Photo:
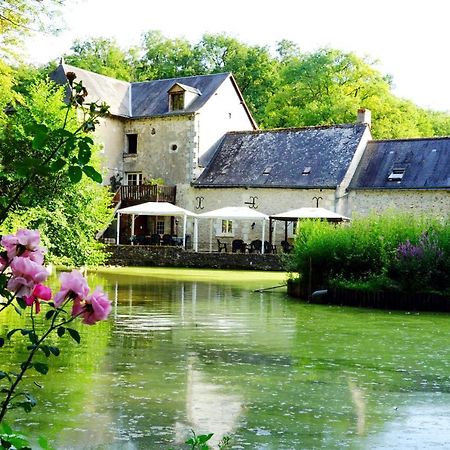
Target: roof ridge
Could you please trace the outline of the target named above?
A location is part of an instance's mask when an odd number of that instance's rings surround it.
[[[74,71],[76,74],[76,70],[80,70],[95,75],[95,76],[105,78],[128,85],[132,84],[133,83],[123,80],[122,80],[112,77],[95,72],[85,69],[75,66],[68,64],[64,63],[60,65],[64,68],[65,67],[75,69]]]
[[[323,125],[315,126],[293,127],[281,128],[263,129],[253,130],[231,131],[226,134],[259,134],[271,132],[276,133],[291,131],[293,132],[297,131],[316,130],[336,128],[350,128],[358,126],[368,126],[367,124],[357,123],[349,124],[343,124]]]
[[[450,139],[450,136],[437,136],[433,137],[423,137],[405,138],[401,138],[381,139],[373,139],[368,141],[368,143],[372,143],[391,142],[412,141],[443,140]]]
[[[209,74],[199,75],[183,76],[177,77],[165,78],[149,80],[142,81],[130,82],[132,85],[148,83],[162,81],[168,81],[172,80],[176,83],[176,80],[185,79],[197,78],[202,77],[208,77],[215,76],[224,75],[228,76],[231,75],[231,72],[222,72],[220,73]]]

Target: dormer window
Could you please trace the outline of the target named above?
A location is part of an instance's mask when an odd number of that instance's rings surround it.
[[[269,175],[271,172],[272,168],[270,167],[266,167],[263,172],[263,175]]]
[[[171,108],[172,111],[183,110],[184,108],[184,92],[176,92],[170,94]]]
[[[396,167],[394,168],[393,168],[391,173],[388,177],[388,181],[393,181],[400,182],[402,179],[404,175],[406,169],[404,168]]]
[[[303,170],[302,173],[302,175],[309,175],[311,171],[311,167],[310,166],[306,166]]]
[[[176,83],[168,90],[169,98],[169,111],[181,111],[189,107],[201,94],[201,92],[197,89],[180,83]]]

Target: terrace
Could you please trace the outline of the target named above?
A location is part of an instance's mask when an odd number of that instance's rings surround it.
[[[120,187],[116,192],[113,200],[116,205],[120,202],[122,208],[123,207],[131,206],[146,202],[166,202],[175,204],[176,198],[176,186],[154,185],[126,185]]]

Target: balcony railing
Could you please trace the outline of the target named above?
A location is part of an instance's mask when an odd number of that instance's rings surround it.
[[[167,202],[175,204],[176,198],[176,186],[150,185],[131,185],[129,186],[121,186],[116,193],[114,197],[115,202],[121,202],[122,206],[146,202]]]

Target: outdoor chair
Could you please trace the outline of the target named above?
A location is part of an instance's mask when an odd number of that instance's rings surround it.
[[[276,252],[276,245],[271,244],[269,241],[264,241],[264,252],[267,253],[271,253],[275,254]]]
[[[161,243],[161,238],[159,234],[155,233],[150,235],[150,245],[160,245]]]
[[[257,240],[253,240],[250,244],[250,253],[261,253],[262,247],[262,241],[258,239]]]
[[[132,235],[130,239],[131,246],[132,245],[145,245],[145,236],[139,235]]]
[[[236,239],[232,241],[232,253],[238,253],[236,252],[245,253],[246,249],[246,243],[241,239]]]
[[[283,250],[284,253],[290,253],[292,249],[292,245],[287,241],[283,240],[282,242],[281,240],[281,246]]]
[[[226,252],[228,252],[227,247],[227,243],[223,242],[222,242],[218,239],[217,238],[218,248],[218,252],[221,252],[223,250]]]
[[[174,246],[175,244],[175,242],[172,236],[168,234],[164,234],[162,238],[162,245],[167,246]]]

